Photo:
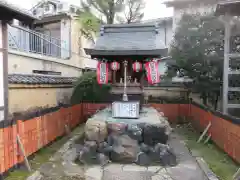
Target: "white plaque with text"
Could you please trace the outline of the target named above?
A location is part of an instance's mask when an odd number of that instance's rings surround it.
[[[128,102],[120,101],[116,101],[118,102],[113,102],[112,105],[112,116],[115,118],[139,118],[139,115],[140,103],[136,101],[126,101]]]

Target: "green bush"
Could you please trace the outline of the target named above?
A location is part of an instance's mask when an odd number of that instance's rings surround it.
[[[86,72],[78,79],[74,87],[74,89],[71,98],[71,104],[77,104],[83,102],[105,102],[109,100],[110,95],[111,85],[107,84],[108,85],[100,85],[97,83],[97,79],[96,72]]]

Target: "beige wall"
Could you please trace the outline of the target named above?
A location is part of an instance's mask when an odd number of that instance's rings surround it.
[[[183,97],[187,94],[186,93],[187,90],[183,88],[175,87],[171,87],[167,88],[163,87],[144,87],[144,94],[145,96],[162,97],[167,97],[172,98]]]
[[[62,76],[69,77],[77,77],[81,75],[82,71],[79,64],[78,65],[76,61],[68,60],[64,60],[50,57],[44,56],[38,54],[21,52],[19,51],[9,50],[8,61],[8,73],[11,74],[15,73],[20,74],[32,74],[32,70],[40,70],[53,71],[57,71],[62,73]]]
[[[24,111],[37,107],[51,107],[56,106],[59,102],[65,103],[69,103],[73,88],[71,86],[61,85],[34,85],[14,84],[10,84],[9,87],[9,113]],[[172,88],[152,87],[145,87],[144,90],[144,95],[147,96],[160,97],[158,96],[165,97],[169,97],[173,98],[180,97],[184,97],[186,90],[183,88]]]
[[[14,84],[10,84],[9,87],[9,113],[17,112],[22,111],[28,110],[32,108],[39,107],[51,107],[56,106],[59,102],[65,103],[69,103],[70,98],[72,93],[72,88],[71,86],[61,85],[53,86],[55,85],[34,85]]]

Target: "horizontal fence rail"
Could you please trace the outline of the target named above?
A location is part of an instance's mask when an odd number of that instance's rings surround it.
[[[233,159],[240,164],[240,118],[232,117],[228,115],[224,115],[220,112],[216,112],[194,102],[190,104],[150,104],[154,107],[159,111],[163,112],[166,117],[168,117],[169,121],[173,123],[178,123],[179,117],[185,117],[193,124],[194,128],[200,132],[203,132],[208,125],[211,121],[211,126],[208,132],[208,135],[211,135],[211,139],[217,146],[223,150]]]
[[[42,33],[25,28],[20,26],[10,25],[8,26],[8,30],[9,48],[11,49],[29,53],[34,53],[57,58],[66,58],[66,53],[70,54],[69,53],[69,51],[67,52],[66,47],[67,46],[66,41],[62,41],[62,40],[51,36],[45,33]],[[60,33],[60,28],[59,30],[59,35]]]
[[[58,137],[63,136],[66,132],[66,125],[70,128],[74,128],[79,124],[84,123],[88,117],[94,114],[99,110],[108,106],[110,104],[84,103],[79,104],[71,107],[54,109],[53,112],[49,112],[45,114],[41,115],[28,119],[14,121],[12,124],[8,122],[0,124],[0,175],[3,174],[24,161],[24,157],[19,152],[19,148],[16,139],[17,135],[19,135],[25,149],[27,157],[36,152],[43,147],[47,145]],[[208,133],[210,134],[213,141],[238,163],[240,163],[240,121],[227,116],[220,113],[211,111],[195,103],[177,104],[163,104],[154,103],[149,104],[158,110],[158,111],[163,112],[170,122],[174,123],[178,123],[179,117],[187,117],[198,131],[203,131],[210,121],[212,124]]]

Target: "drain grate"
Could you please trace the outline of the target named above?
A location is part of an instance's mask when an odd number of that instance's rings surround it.
[[[117,171],[113,172],[115,171],[104,170],[103,173],[103,175],[102,180],[149,180],[153,179],[151,178],[153,174],[151,172],[145,171]]]

